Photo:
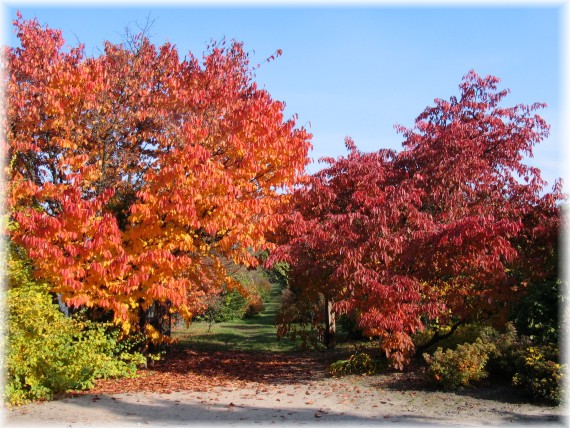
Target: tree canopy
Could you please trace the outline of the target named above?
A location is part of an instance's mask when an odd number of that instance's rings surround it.
[[[465,76],[460,86],[460,96],[444,100],[439,99],[418,116],[412,129],[397,126],[404,139],[402,151],[382,150],[371,153],[360,152],[351,139],[345,140],[349,155],[337,159],[325,158],[326,167],[312,176],[307,185],[295,191],[290,209],[277,237],[281,244],[272,254],[269,264],[281,259],[291,264],[290,281],[302,296],[299,300],[316,302],[322,296],[335,302],[335,312],[355,316],[365,335],[379,338],[383,348],[396,366],[402,368],[415,349],[410,335],[432,322],[445,324],[485,317],[503,321],[511,304],[530,281],[557,275],[557,240],[560,219],[561,183],[557,182],[550,193],[543,193],[545,184],[538,169],[525,165],[525,156],[532,156],[532,147],[548,135],[548,124],[534,112],[543,104],[502,107],[501,103],[509,91],[497,88],[499,80],[494,76],[481,77],[472,71]],[[283,318],[282,323],[287,324],[294,320]]]
[[[142,34],[122,44],[107,43],[98,57],[86,57],[82,46],[67,48],[60,31],[40,26],[36,20],[25,21],[20,15],[14,23],[21,46],[4,50],[7,101],[4,123],[7,138],[6,155],[7,208],[17,227],[11,232],[11,240],[25,248],[34,262],[37,274],[72,307],[98,307],[108,312],[127,332],[132,325],[153,330],[142,315],[158,302],[188,319],[204,308],[203,297],[220,289],[222,283],[237,286],[225,272],[229,262],[251,266],[258,263],[253,253],[271,248],[264,235],[278,226],[283,216],[276,209],[288,198],[286,190],[298,183],[304,175],[311,135],[295,125],[295,118],[283,118],[284,102],[273,100],[269,93],[256,85],[252,68],[241,43],[214,43],[200,60],[191,54],[182,59],[173,44],[154,45]]]

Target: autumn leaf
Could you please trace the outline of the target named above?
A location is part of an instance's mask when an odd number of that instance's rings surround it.
[[[100,56],[86,57],[83,47],[65,48],[62,32],[19,17],[13,22],[21,47],[5,48],[7,160],[5,175],[8,185],[7,206],[18,227],[9,236],[27,250],[35,265],[37,276],[44,278],[71,308],[100,308],[122,325],[124,331],[141,330],[157,343],[163,341],[162,331],[146,329],[153,316],[156,322],[177,312],[188,320],[205,309],[205,298],[220,291],[223,284],[238,288],[227,272],[228,264],[254,266],[259,262],[254,254],[273,247],[265,238],[282,220],[278,208],[287,197],[285,191],[303,181],[311,135],[283,115],[284,103],[273,99],[267,91],[257,88],[242,43],[214,44],[200,61],[190,53],[183,60],[171,43],[155,46],[144,36],[135,37],[129,45],[106,42]]]
[[[402,152],[384,149],[364,154],[349,137],[345,142],[348,154],[335,159],[324,158],[325,168],[311,176],[307,183],[295,191],[289,204],[283,208],[285,220],[272,238],[279,244],[266,262],[270,266],[281,261],[289,264],[289,297],[278,318],[278,332],[282,335],[304,335],[315,340],[325,329],[325,301],[333,302],[333,312],[349,318],[365,337],[375,338],[394,366],[402,369],[416,350],[411,336],[437,319],[439,325],[485,318],[504,323],[510,305],[522,295],[513,291],[513,286],[528,279],[556,276],[557,238],[560,220],[561,184],[556,183],[551,193],[540,196],[545,184],[538,169],[524,164],[522,159],[532,153],[533,146],[548,135],[548,124],[534,112],[545,105],[539,104],[502,107],[501,103],[509,91],[497,89],[498,79],[492,76],[482,77],[470,71],[460,85],[461,95],[447,100],[438,99],[417,118],[413,129],[397,126],[404,139]]]

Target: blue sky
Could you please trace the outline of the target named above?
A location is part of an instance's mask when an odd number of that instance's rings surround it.
[[[224,38],[244,41],[245,49],[252,52],[252,64],[260,63],[280,48],[284,54],[274,62],[264,64],[257,72],[257,81],[277,99],[286,101],[286,115],[298,114],[298,124],[307,127],[313,135],[312,159],[345,154],[344,137],[351,136],[362,151],[371,151],[386,147],[400,150],[402,138],[392,129],[396,123],[411,127],[417,115],[436,98],[447,98],[458,93],[458,83],[471,68],[483,75],[492,74],[501,78],[503,86],[512,90],[505,104],[545,102],[549,107],[540,113],[551,125],[551,136],[537,147],[530,163],[540,168],[549,183],[564,175],[562,73],[562,7],[547,3],[541,7],[522,4],[499,7],[442,5],[397,7],[379,4],[369,4],[356,7],[323,5],[309,7],[254,5],[245,6],[231,5],[210,7],[180,4],[167,7],[145,2],[141,7],[128,6],[74,7],[67,5],[52,7],[42,4],[21,7],[8,6],[4,13],[7,28],[19,9],[26,19],[36,17],[41,23],[63,30],[66,41],[75,46],[78,40],[86,44],[86,53],[96,55],[105,40],[120,42],[126,26],[135,29],[149,17],[155,21],[151,29],[152,41],[158,45],[167,40],[176,45],[182,55],[190,51],[199,57],[209,41]],[[6,41],[12,45],[17,43],[10,29]],[[309,170],[314,171],[320,166],[314,164]]]

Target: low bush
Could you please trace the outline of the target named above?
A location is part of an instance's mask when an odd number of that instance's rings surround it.
[[[490,353],[486,368],[490,375],[495,378],[500,378],[510,381],[516,372],[517,368],[515,363],[519,358],[531,344],[530,338],[523,336],[519,336],[513,324],[510,322],[505,325],[505,330],[501,332],[491,328],[486,329],[481,336],[483,341],[495,344],[495,349]]]
[[[7,316],[4,335],[5,345],[4,371],[5,375],[4,401],[10,405],[19,405],[30,401],[51,399],[55,394],[76,389],[87,389],[93,386],[96,379],[102,378],[131,376],[135,375],[138,365],[145,363],[145,357],[138,353],[131,352],[127,343],[120,343],[118,339],[119,332],[108,324],[99,324],[77,318],[66,317],[53,302],[46,285],[34,282],[31,272],[31,267],[25,259],[21,258],[8,257],[8,289],[4,297],[4,304]]]
[[[508,323],[505,332],[501,334],[497,332],[484,334],[484,340],[494,343],[495,349],[491,353],[487,367],[489,372],[495,377],[499,377],[511,380],[514,385],[520,388],[527,394],[535,399],[556,403],[561,402],[563,379],[565,366],[560,364],[559,349],[556,343],[544,344],[544,338],[539,339],[535,336],[518,335],[513,323]]]
[[[51,301],[51,296],[41,289],[8,290],[7,302],[8,316],[8,340],[6,350],[6,382],[4,394],[7,403],[16,405],[35,400],[51,399],[54,394],[76,389],[87,389],[93,387],[95,380],[101,378],[134,376],[138,365],[144,363],[146,358],[140,354],[133,354],[119,348],[118,331],[109,330],[110,326],[65,317]]]
[[[474,343],[468,343],[460,344],[454,349],[448,349],[444,351],[440,346],[432,356],[424,352],[423,356],[428,366],[428,375],[440,386],[446,389],[454,389],[460,386],[465,386],[473,382],[478,381],[486,377],[485,365],[491,352],[495,349],[495,345],[491,343],[484,343],[481,338],[477,338]]]
[[[428,365],[427,375],[440,386],[447,389],[453,389],[483,379],[489,374],[496,379],[500,378],[510,381],[531,397],[553,403],[560,403],[563,395],[563,383],[566,367],[560,363],[558,345],[537,343],[530,336],[519,336],[513,323],[507,323],[505,330],[500,332],[490,327],[479,328],[476,340],[472,343],[461,343],[452,348],[439,347],[432,356],[426,353],[423,355]],[[463,332],[469,332],[468,337],[478,330],[474,328],[465,328]],[[463,341],[465,335],[454,340]]]
[[[247,301],[247,305],[244,313],[243,318],[251,318],[260,313],[265,309],[265,304],[261,297],[257,295],[253,295],[248,297]]]
[[[367,353],[360,351],[358,351],[346,360],[340,360],[330,365],[328,369],[329,374],[333,376],[340,376],[352,374],[362,374],[371,375],[376,373],[386,366],[385,365],[373,358]]]
[[[233,289],[225,292],[220,295],[222,297],[220,307],[215,319],[216,322],[227,322],[229,321],[243,318],[247,309],[248,303],[246,297],[240,293],[240,291]]]
[[[249,291],[246,308],[243,318],[251,318],[265,310],[265,303],[271,298],[271,284],[265,275],[260,271],[254,271],[250,273],[252,281],[249,285]]]
[[[551,345],[529,346],[516,362],[517,371],[513,378],[513,384],[520,387],[533,398],[550,402],[557,404],[561,402],[563,395],[562,384],[563,376],[566,366],[559,363],[558,349]]]

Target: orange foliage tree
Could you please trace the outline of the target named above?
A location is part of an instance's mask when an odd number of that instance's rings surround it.
[[[225,266],[229,262],[251,266],[258,264],[254,253],[271,247],[263,237],[282,220],[276,209],[287,196],[285,190],[302,180],[310,146],[310,134],[295,125],[295,118],[284,119],[284,103],[272,99],[268,92],[257,87],[242,44],[221,42],[211,45],[200,61],[191,54],[181,60],[174,45],[155,46],[143,35],[133,37],[123,44],[105,43],[103,52],[97,57],[86,57],[82,46],[66,49],[61,32],[18,17],[14,23],[21,46],[5,49],[6,103],[4,122],[6,137],[6,205],[16,226],[10,239],[25,248],[34,262],[37,275],[48,281],[70,307],[102,308],[127,330],[137,327],[156,336],[151,321],[153,311],[164,306],[188,319],[203,308],[204,296],[218,292],[222,284],[232,285]]]

